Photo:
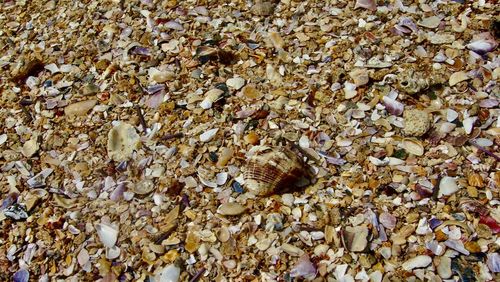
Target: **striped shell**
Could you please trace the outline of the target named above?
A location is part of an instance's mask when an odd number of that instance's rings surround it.
[[[276,149],[269,149],[259,152],[251,157],[243,172],[246,188],[252,193],[256,195],[268,195],[282,191],[284,189],[295,187],[306,174],[306,169],[304,164],[298,156],[294,152],[287,148],[280,148]]]

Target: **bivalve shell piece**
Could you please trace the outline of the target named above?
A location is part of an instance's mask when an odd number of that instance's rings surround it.
[[[118,234],[118,230],[107,224],[101,223],[96,225],[96,227],[97,233],[100,239],[104,246],[111,248],[116,245]]]
[[[250,192],[257,195],[267,195],[275,193],[287,188],[300,186],[301,181],[307,174],[307,170],[303,162],[294,152],[287,148],[282,147],[274,149],[266,149],[257,153],[251,157],[244,171],[243,175],[245,179],[245,185]]]
[[[107,146],[108,156],[112,159],[116,161],[122,161],[126,160],[131,157],[132,154],[139,144],[140,138],[135,129],[132,125],[125,123],[121,123],[114,127],[109,131],[108,135],[108,139]]]

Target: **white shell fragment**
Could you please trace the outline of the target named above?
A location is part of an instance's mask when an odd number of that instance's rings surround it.
[[[452,86],[453,86],[461,82],[469,79],[469,77],[466,72],[462,71],[458,72],[456,72],[451,75],[449,79],[449,85]]]
[[[137,133],[135,129],[132,125],[123,122],[118,125],[114,127],[109,131],[108,136],[107,148],[108,156],[112,159],[116,161],[123,161],[129,159],[134,151],[139,145],[140,141],[140,137]]]
[[[206,131],[199,136],[200,141],[203,142],[208,142],[212,140],[215,136],[217,133],[219,129],[217,128],[213,129],[211,129]]]
[[[239,215],[245,212],[246,208],[240,204],[233,202],[229,202],[227,203],[221,204],[217,210],[218,213],[222,215],[228,215],[230,216]]]
[[[203,101],[200,103],[200,107],[203,109],[209,109],[211,108],[213,103],[219,99],[219,98],[223,93],[223,91],[219,89],[215,88],[210,90],[205,93],[205,97]]]
[[[226,84],[227,86],[236,90],[238,90],[242,88],[245,84],[245,79],[241,77],[232,77],[234,78],[229,78],[226,82]]]
[[[24,143],[24,144],[22,148],[22,152],[25,157],[30,157],[34,155],[39,149],[39,145],[35,135],[33,138]]]
[[[404,262],[402,265],[403,270],[408,271],[410,271],[416,268],[422,268],[426,267],[432,263],[432,258],[426,255],[419,255]]]
[[[442,178],[440,182],[439,187],[438,197],[447,196],[451,195],[460,190],[460,188],[457,184],[455,179],[452,177],[446,176]]]
[[[98,224],[95,226],[97,233],[101,241],[105,247],[110,248],[114,247],[117,241],[118,235],[118,230],[114,227],[110,225],[102,223]]]
[[[179,281],[180,273],[180,268],[177,266],[173,264],[169,264],[169,265],[165,267],[161,270],[158,273],[155,277],[155,282],[177,282]]]

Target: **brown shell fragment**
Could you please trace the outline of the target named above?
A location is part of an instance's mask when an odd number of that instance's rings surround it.
[[[287,148],[268,149],[261,151],[251,157],[243,173],[245,180],[245,185],[250,192],[254,194],[263,196],[278,193],[286,189],[300,187],[304,185],[307,180],[308,175],[306,166],[296,153]]]

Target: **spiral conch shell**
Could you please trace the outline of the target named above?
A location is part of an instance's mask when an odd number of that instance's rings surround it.
[[[281,147],[274,149],[265,149],[258,152],[251,157],[243,172],[243,176],[245,180],[245,185],[248,191],[256,195],[264,196],[279,192],[288,188],[303,186],[305,178],[308,175],[306,166],[296,153],[285,147]]]

